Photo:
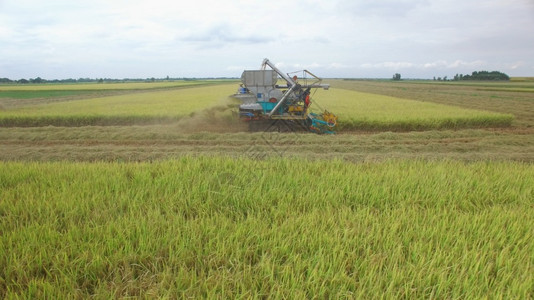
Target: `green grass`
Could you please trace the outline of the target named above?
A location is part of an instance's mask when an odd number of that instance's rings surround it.
[[[232,84],[195,87],[183,89],[147,92],[78,100],[74,101],[58,102],[28,106],[5,111],[0,114],[0,126],[44,126],[48,125],[71,126],[98,125],[111,125],[145,123],[150,123],[164,121],[173,121],[197,111],[222,103],[227,97],[235,91],[235,86]]]
[[[486,127],[503,127],[510,126],[513,119],[513,115],[457,107],[429,102],[417,101],[387,96],[334,88],[330,90],[317,93],[319,104],[338,115],[339,129],[387,130],[414,130],[447,129]]]
[[[394,298],[531,298],[534,294],[534,242],[532,238],[534,185],[534,165],[506,162],[465,163],[449,161],[388,161],[380,163],[347,164],[340,161],[309,161],[281,159],[258,161],[225,158],[185,157],[179,160],[151,163],[0,163],[0,297],[47,298],[77,298],[81,297],[114,298],[131,296],[150,297],[235,298],[262,297],[287,298],[378,298],[385,295]]]

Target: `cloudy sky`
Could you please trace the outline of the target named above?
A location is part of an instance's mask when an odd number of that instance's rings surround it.
[[[271,0],[153,0],[149,1],[131,0],[0,0],[0,76],[13,79],[41,77],[47,79],[82,78],[215,77],[225,76],[239,77],[243,69],[257,69],[266,56],[287,72],[307,69],[323,77],[342,77],[389,78],[397,72],[404,78],[428,78],[470,73],[477,70],[500,70],[512,76],[534,76],[534,0]]]

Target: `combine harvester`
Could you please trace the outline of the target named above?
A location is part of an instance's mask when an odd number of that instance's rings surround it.
[[[237,94],[232,96],[242,102],[239,106],[239,117],[243,120],[249,122],[249,130],[254,131],[289,131],[302,130],[320,133],[333,134],[337,121],[337,116],[325,110],[321,113],[314,113],[309,110],[312,103],[310,94],[312,89],[322,88],[328,90],[330,85],[321,83],[322,79],[316,76],[307,70],[303,70],[304,77],[299,84],[297,76],[291,76],[282,72],[272,63],[268,59],[264,59],[260,70],[245,70],[242,74],[240,87]],[[311,79],[305,78],[311,75]],[[266,69],[267,65],[271,69]],[[280,80],[283,84],[279,85]]]

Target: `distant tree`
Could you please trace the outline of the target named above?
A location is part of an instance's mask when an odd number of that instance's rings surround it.
[[[30,80],[31,83],[35,83],[40,84],[38,83],[43,83],[44,81],[42,78],[38,77],[34,79],[30,79]]]
[[[17,81],[18,83],[25,84],[29,83],[30,82],[26,79],[21,79]]]
[[[397,73],[394,74],[392,79],[395,80],[401,80],[401,74]]]
[[[446,81],[447,81],[447,76],[444,76],[443,80]]]

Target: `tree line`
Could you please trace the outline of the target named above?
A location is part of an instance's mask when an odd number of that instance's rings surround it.
[[[490,71],[492,72],[484,71],[475,71],[470,75],[466,74],[466,75],[461,74],[457,74],[454,76],[454,80],[490,80],[488,81],[495,80],[502,80],[506,81],[510,80],[510,78],[507,74],[497,71]]]
[[[511,79],[507,74],[497,71],[490,71],[492,72],[484,71],[475,71],[470,74],[456,74],[452,80],[454,81],[469,80],[492,81],[507,81]],[[442,77],[434,77],[433,80],[442,81],[448,81],[447,76]]]
[[[454,81],[467,80],[495,81],[507,81],[511,78],[506,74],[502,72],[496,71],[487,72],[489,71],[475,71],[470,74],[456,74],[452,80]],[[448,81],[447,75],[443,77],[433,77],[433,81]],[[392,78],[394,80],[401,80],[401,74],[395,73]]]
[[[71,78],[67,79],[56,79],[50,80],[44,79],[40,77],[25,79],[14,80],[7,78],[0,78],[0,83],[23,84],[30,84],[53,83],[103,83],[105,82],[110,83],[133,82],[149,82],[171,80],[181,80],[185,81],[213,79],[234,79],[236,78],[224,77],[196,78],[183,77],[177,78],[171,78],[168,76],[164,78],[157,78],[153,77],[144,79],[140,78],[126,78],[122,79],[104,78],[83,78],[75,79]]]

